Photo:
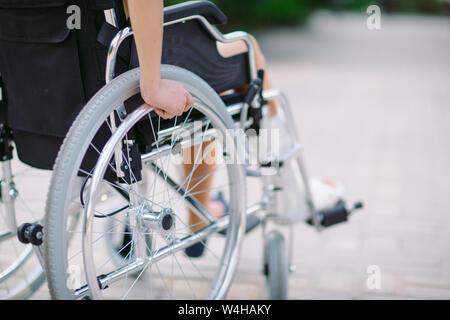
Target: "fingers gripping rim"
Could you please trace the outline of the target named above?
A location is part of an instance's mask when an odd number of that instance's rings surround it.
[[[74,168],[78,168],[81,161],[78,155],[84,151],[95,134],[93,127],[99,123],[99,119],[105,119],[115,108],[118,100],[124,101],[130,92],[138,93],[139,81],[139,69],[134,69],[118,77],[98,92],[85,107],[76,119],[64,141],[55,163],[53,176],[47,199],[46,216],[45,224],[47,232],[44,238],[46,267],[50,291],[53,298],[62,299],[74,299],[73,292],[66,287],[66,274],[67,262],[65,250],[64,232],[67,216],[64,212],[68,204],[67,196],[74,174]],[[198,98],[208,106],[212,106],[209,111],[221,119],[224,125],[230,129],[234,127],[234,123],[228,114],[222,101],[215,91],[201,79],[190,72],[178,67],[163,65],[161,69],[162,78],[173,80],[181,82],[190,93]],[[238,232],[235,236],[239,247],[243,233],[245,204],[245,194],[238,194],[235,199],[241,199],[237,205],[238,210],[231,217],[231,222],[236,224]],[[244,171],[237,161],[236,179],[244,184]],[[222,297],[225,293],[222,289],[217,292],[217,297]],[[227,274],[229,278],[234,272],[234,265]],[[239,249],[233,255],[238,255]]]

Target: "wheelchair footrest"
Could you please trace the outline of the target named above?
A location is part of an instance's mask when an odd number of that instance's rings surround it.
[[[344,200],[339,200],[334,207],[318,211],[317,213],[319,217],[319,221],[321,226],[325,227],[329,227],[347,221],[349,216],[354,210],[361,209],[363,206],[362,202],[356,202],[352,207],[348,207]],[[314,225],[312,218],[307,220],[307,224]]]

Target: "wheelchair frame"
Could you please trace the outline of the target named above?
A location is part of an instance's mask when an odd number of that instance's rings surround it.
[[[198,20],[215,39],[217,41],[224,43],[231,43],[237,41],[244,41],[248,49],[249,66],[251,81],[258,79],[254,45],[249,34],[243,31],[237,31],[226,34],[223,34],[203,16],[199,15],[193,15],[163,23],[167,26],[185,22],[191,20]],[[115,68],[118,51],[120,46],[124,40],[133,35],[131,28],[127,27],[120,31],[113,39],[108,51],[105,79],[108,84],[115,76]],[[301,170],[303,181],[305,188],[305,195],[310,215],[313,219],[315,227],[320,230],[320,223],[316,213],[306,172],[303,160],[299,157],[298,163]],[[286,96],[279,89],[270,89],[262,92],[262,97],[266,100],[277,100],[288,118],[292,119],[292,115],[289,102]],[[249,105],[245,103],[238,103],[226,107],[230,115],[240,114],[240,127],[245,129],[248,113]],[[118,27],[116,15],[113,9],[105,10],[105,15],[106,21],[116,27]],[[286,161],[295,156],[301,153],[301,146],[297,145],[289,155],[280,161]],[[288,130],[293,135],[298,142],[298,135],[293,125],[288,121],[289,126]],[[258,177],[262,176],[260,170],[247,170],[248,176],[253,176]],[[115,119],[111,115],[112,127],[116,128]],[[254,208],[251,212],[258,211]]]
[[[278,89],[271,89],[260,92],[260,97],[264,100],[277,100],[287,120],[287,130],[294,139],[296,143],[292,149],[280,159],[275,159],[275,164],[279,165],[294,158],[299,168],[304,189],[304,195],[311,223],[318,231],[322,230],[322,222],[323,214],[315,209],[308,178],[303,160],[302,149],[295,126],[292,121],[292,115],[289,102],[285,95]],[[237,41],[244,41],[248,50],[248,66],[250,82],[260,79],[256,65],[254,44],[249,34],[243,31],[239,31],[223,34],[202,15],[196,14],[163,23],[165,27],[193,20],[198,21],[216,42],[229,43]],[[118,32],[112,40],[108,50],[105,77],[107,85],[115,78],[115,68],[119,48],[124,40],[133,35],[131,28],[127,27]],[[263,188],[262,200],[246,208],[246,216],[262,211],[271,211],[278,191],[270,178],[262,181],[267,183]],[[226,110],[230,116],[239,117],[236,123],[241,129],[245,129],[248,124],[249,108],[263,108],[262,103],[255,97],[249,102],[245,101],[228,105]],[[262,223],[263,227],[263,238],[267,237],[266,225],[270,221],[283,226],[288,226],[290,231],[289,236],[288,255],[289,271],[294,271],[296,267],[292,265],[293,247],[293,221],[280,216],[275,212],[270,212],[264,216]],[[10,161],[2,161],[3,176],[1,182],[2,195],[8,194],[8,198],[2,198],[8,209],[14,201],[14,184],[12,180]],[[114,112],[109,116],[112,138],[121,139],[121,126],[127,124],[134,123],[149,111],[144,105],[129,114],[121,125],[117,125]],[[189,195],[185,197],[191,209],[199,216],[210,222],[216,221],[196,199]],[[246,156],[245,177],[265,178],[261,164],[255,168],[250,167]],[[121,150],[116,148],[115,150],[107,150],[106,154],[111,153],[115,154],[116,167],[119,178],[124,175],[119,162],[121,158]],[[117,28],[118,26],[114,9],[104,11],[106,21]],[[38,245],[34,245],[33,248],[42,266],[45,266],[42,248]],[[200,239],[206,230],[194,239],[178,243],[177,247],[182,248],[194,243],[195,239]],[[98,290],[109,281],[109,278],[98,279],[100,287],[93,290]],[[178,127],[173,127],[165,131],[163,135],[170,136]],[[14,225],[14,207],[9,212],[10,223]],[[121,271],[128,272],[139,268],[139,265],[134,265]],[[147,160],[156,155],[150,152],[141,158]],[[89,288],[81,288],[76,295],[83,295]],[[119,109],[119,114],[127,114],[123,104]],[[214,228],[222,229],[227,226],[227,221]],[[175,190],[179,187],[175,182],[168,180]],[[93,177],[94,185],[99,176],[95,171]],[[200,101],[196,100],[196,104],[205,110]],[[86,244],[92,239],[88,237],[84,239]],[[88,213],[88,220],[94,215]],[[110,142],[104,148],[110,148]],[[349,213],[351,209],[346,209]]]
[[[244,41],[248,50],[248,61],[250,77],[250,81],[258,79],[258,73],[255,56],[255,48],[250,36],[247,32],[241,31],[235,31],[227,34],[223,34],[202,15],[192,15],[185,17],[170,21],[164,23],[164,27],[192,20],[197,20],[209,33],[216,41],[224,43],[231,43],[237,41]],[[298,144],[282,159],[278,159],[279,163],[285,162],[295,157],[299,167],[304,187],[304,191],[305,199],[311,220],[317,231],[321,231],[320,218],[315,208],[307,175],[302,155],[302,146]],[[116,72],[114,72],[119,48],[125,39],[126,39],[134,34],[130,27],[126,27],[118,32],[111,42],[108,52],[105,77],[108,84],[114,77]],[[275,222],[289,227],[289,240],[288,249],[289,271],[293,271],[297,268],[292,264],[293,248],[293,234],[291,221],[286,221],[274,215],[266,215],[263,222],[263,237],[266,237],[266,229],[267,221],[271,220]],[[293,119],[289,102],[285,94],[278,89],[270,89],[262,92],[263,99],[268,100],[277,100],[280,106],[288,119]],[[247,103],[243,102],[226,106],[230,116],[239,115],[239,124],[240,128],[245,129],[250,105]],[[267,209],[267,199],[274,199],[276,191],[272,187],[263,188],[263,196],[261,201],[247,208],[247,215],[253,214],[259,211]],[[112,9],[105,11],[105,15],[106,21],[115,27],[118,27],[115,11]],[[207,212],[201,208],[196,201],[192,201],[192,209],[209,221],[212,219]],[[246,175],[249,177],[262,177],[263,175],[260,168],[252,168],[246,167]],[[298,134],[292,122],[288,121],[288,131],[292,134],[296,141],[299,141]],[[110,116],[111,125],[114,131],[116,127],[114,115]],[[119,163],[116,163],[116,169],[121,173]],[[255,98],[252,103],[258,103]],[[120,154],[118,149],[115,154]],[[115,157],[115,159],[120,159],[120,157]],[[138,109],[134,112],[139,113]],[[166,134],[170,135],[170,131]]]

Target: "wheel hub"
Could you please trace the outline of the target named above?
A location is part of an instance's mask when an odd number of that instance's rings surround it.
[[[160,211],[148,210],[144,210],[140,217],[142,223],[145,227],[165,233],[172,231],[175,227],[175,215],[171,208],[164,208]]]

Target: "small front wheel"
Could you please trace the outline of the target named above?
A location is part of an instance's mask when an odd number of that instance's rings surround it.
[[[266,238],[264,249],[264,273],[266,281],[266,292],[268,299],[275,300],[283,300],[287,299],[288,283],[288,261],[285,240],[281,232],[273,230],[269,232]]]

